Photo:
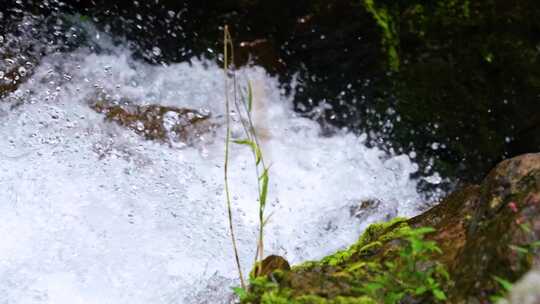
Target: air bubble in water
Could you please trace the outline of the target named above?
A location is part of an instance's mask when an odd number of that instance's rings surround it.
[[[159,47],[155,46],[152,49],[152,53],[156,56],[160,56],[161,54],[161,49]]]

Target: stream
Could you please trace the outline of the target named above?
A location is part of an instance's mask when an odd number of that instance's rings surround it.
[[[177,303],[228,303],[232,301],[231,287],[239,284],[229,237],[223,180],[225,130],[224,123],[224,73],[215,61],[193,58],[190,62],[150,64],[134,56],[129,44],[95,28],[90,20],[80,20],[77,25],[87,34],[86,42],[62,50],[37,38],[4,35],[3,54],[34,41],[31,48],[42,50],[32,60],[21,53],[2,63],[2,78],[7,81],[7,70],[16,68],[22,84],[0,100],[0,303],[98,304]],[[243,88],[248,80],[254,84],[256,125],[264,135],[261,144],[266,162],[271,165],[267,214],[272,214],[265,230],[265,253],[282,255],[293,264],[322,257],[353,242],[370,223],[398,216],[413,216],[427,207],[424,198],[417,190],[417,180],[410,177],[419,167],[406,155],[392,154],[366,145],[366,136],[339,131],[327,136],[317,122],[300,116],[293,111],[293,96],[287,95],[276,79],[256,65],[237,70],[238,82]],[[130,129],[107,119],[90,106],[101,99],[116,105],[142,106],[153,105],[192,109],[211,115],[213,131],[198,135],[190,142],[149,140]],[[252,265],[258,224],[257,197],[252,155],[246,146],[232,145],[230,163],[233,213],[243,269],[246,274]],[[233,125],[233,138],[242,138],[240,125],[237,120]],[[33,28],[30,17],[20,26]],[[153,50],[159,56],[159,47]]]

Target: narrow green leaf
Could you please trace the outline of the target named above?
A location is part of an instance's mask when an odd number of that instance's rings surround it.
[[[493,276],[493,277],[506,291],[510,291],[513,285],[510,281],[509,283],[509,281],[497,276]]]
[[[260,163],[262,158],[262,154],[260,149],[258,145],[254,142],[248,139],[243,139],[241,140],[233,140],[234,143],[242,145],[246,145],[250,147],[254,153],[255,155],[256,161],[256,165],[260,165],[258,164]]]
[[[421,295],[427,291],[428,290],[427,287],[423,286],[419,286],[421,287],[416,288],[415,293],[415,295]]]
[[[266,203],[268,188],[269,177],[268,176],[268,168],[265,168],[260,178],[261,180],[261,192],[259,200],[261,206],[263,209]]]
[[[413,236],[422,236],[426,234],[431,233],[436,231],[437,230],[431,227],[419,227],[421,228],[414,229],[409,232],[410,235]]]
[[[505,298],[504,297],[499,295],[493,295],[495,296],[490,296],[489,298],[492,303],[497,303],[501,300]]]
[[[432,291],[433,293],[433,294],[437,300],[442,301],[447,299],[446,295],[445,294],[442,290],[436,289]]]
[[[519,226],[523,231],[527,232],[531,232],[531,228],[530,227],[527,223],[522,223],[524,224],[520,224]]]
[[[263,227],[266,226],[266,225],[269,221],[273,215],[274,213],[272,212],[271,214],[266,217],[266,218],[263,222]]]
[[[247,139],[242,139],[240,140],[233,140],[233,142],[237,144],[244,145],[253,146],[254,144],[251,140]]]
[[[510,249],[511,249],[519,253],[524,254],[528,254],[528,250],[526,248],[514,245],[509,245]]]
[[[450,281],[450,275],[443,265],[439,264],[438,263],[436,270],[436,272],[440,275],[445,279],[448,281],[449,279]]]
[[[247,293],[243,288],[239,287],[234,287],[232,288],[234,293],[235,294],[241,299],[245,298],[247,295]]]
[[[535,248],[540,247],[540,241],[535,241],[530,244],[528,245],[532,248]]]
[[[247,102],[248,112],[250,112],[252,111],[253,93],[251,83],[248,79],[248,92]]]
[[[256,159],[256,165],[259,165],[262,159],[262,154],[261,150],[259,146],[255,144],[252,148],[253,148],[255,153]]]

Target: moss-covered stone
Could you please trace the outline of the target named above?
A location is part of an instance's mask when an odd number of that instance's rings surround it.
[[[345,250],[339,251],[319,261],[312,261],[295,266],[289,271],[278,271],[252,280],[248,295],[242,302],[247,303],[363,303],[378,303],[379,300],[366,292],[367,284],[386,271],[385,263],[399,258],[400,249],[414,230],[404,218],[397,218],[389,222],[371,225],[364,233],[357,242]]]
[[[382,299],[369,292],[370,284],[380,282],[381,277],[399,281],[402,276],[399,271],[388,273],[397,264],[403,263],[405,249],[411,245],[411,237],[420,227],[431,226],[436,232],[427,235],[426,246],[433,246],[428,241],[435,241],[442,251],[434,250],[418,261],[417,267],[425,272],[439,271],[439,267],[445,267],[453,281],[445,281],[445,271],[436,272],[432,279],[440,279],[439,287],[446,292],[447,303],[464,303],[472,301],[486,303],[492,295],[502,293],[502,286],[493,278],[497,276],[509,281],[515,281],[534,265],[540,265],[539,245],[540,235],[540,153],[526,155],[505,161],[498,165],[480,185],[467,187],[451,195],[434,208],[412,219],[397,218],[387,223],[370,225],[357,242],[345,250],[339,251],[320,260],[307,262],[293,267],[289,270],[281,270],[253,280],[244,303],[381,303]],[[402,299],[403,303],[432,303],[436,300],[428,294],[416,295],[412,292]]]

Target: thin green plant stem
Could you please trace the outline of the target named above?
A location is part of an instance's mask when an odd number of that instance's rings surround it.
[[[266,174],[265,178],[267,179],[267,168],[264,161],[264,157],[262,157],[262,152],[260,148],[260,144],[250,111],[246,102],[239,102],[237,92],[237,80],[235,70],[232,71],[233,83],[233,90],[234,104],[240,118],[240,121],[248,141],[255,143],[256,149],[251,149],[255,162],[255,172],[258,184],[259,204],[259,225],[256,250],[254,261],[255,269],[255,275],[258,276],[260,272],[260,267],[258,267],[257,261],[258,259],[261,263],[264,258],[264,208],[265,202],[261,200],[265,198],[263,191],[264,184],[261,184],[261,174],[259,169],[258,162],[260,160],[263,170],[263,175]],[[234,58],[234,49],[231,47],[231,58]],[[242,118],[242,112],[244,112],[247,120]],[[250,105],[253,100],[249,100]],[[249,85],[249,89],[251,90],[251,85]],[[252,98],[251,93],[249,98]]]
[[[240,122],[245,134],[246,139],[234,140],[235,143],[249,146],[251,150],[254,160],[258,194],[259,208],[259,222],[256,251],[254,259],[254,273],[257,277],[260,273],[260,265],[264,257],[264,228],[266,221],[264,217],[264,212],[268,190],[268,168],[265,163],[260,144],[251,114],[253,98],[253,94],[251,85],[248,80],[248,96],[247,101],[243,94],[241,94],[241,103],[238,97],[238,87],[236,73],[234,67],[229,70],[229,58],[231,64],[234,65],[234,44],[227,26],[225,28],[224,38],[225,44],[224,54],[225,56],[225,72],[227,80],[230,72],[232,74],[233,84],[233,103],[239,116]],[[230,104],[228,96],[229,88],[226,81],[226,89],[227,131],[226,156],[228,169],[228,157],[230,140]],[[226,185],[228,198],[228,204],[230,204],[228,185]],[[230,223],[233,215],[229,215]],[[228,176],[225,181],[228,183]]]
[[[264,161],[264,157],[262,157],[262,151],[260,151],[260,144],[251,118],[251,114],[245,102],[239,102],[236,98],[236,75],[233,70],[233,78],[235,89],[233,89],[235,98],[234,102],[236,109],[240,116],[242,112],[245,112],[248,119],[246,120],[240,117],[240,121],[248,140],[254,142],[261,155],[260,159],[257,155],[257,150],[251,149],[256,165],[255,166],[255,172],[258,183],[258,187],[259,200],[261,199],[262,195],[260,180],[261,175],[257,162],[259,158],[263,168],[266,172],[266,167]],[[264,209],[262,206],[263,202],[259,202],[259,225],[257,243],[255,257],[254,259],[255,271],[256,276],[259,275],[260,267],[258,267],[257,260],[262,261],[264,257]],[[240,103],[243,107],[243,111],[240,106]]]
[[[259,231],[258,244],[255,257],[255,265],[257,265],[257,253],[259,256],[259,260],[261,263],[264,258],[264,229],[265,221],[264,217],[265,201],[266,197],[264,193],[265,189],[261,189],[266,185],[260,183],[261,177],[262,177],[258,169],[258,166],[256,166],[256,170],[258,178],[259,206]],[[260,144],[250,111],[248,107],[247,103],[242,103],[247,116],[250,134],[252,134],[252,138],[259,150],[260,150]],[[263,174],[266,179],[268,178],[268,169],[264,161],[264,157],[261,156],[260,158],[263,170]],[[255,271],[256,275],[259,275],[261,267],[256,267]],[[260,153],[262,156],[262,151]]]
[[[229,230],[235,258],[237,268],[242,289],[246,290],[246,288],[238,252],[237,244],[234,229],[231,202],[231,198],[228,179],[229,149],[231,133],[230,120],[230,111],[228,79],[228,50],[230,46],[232,53],[233,47],[232,40],[227,25],[224,26],[224,63],[225,85],[225,96],[226,128],[225,156],[224,165],[224,178],[226,197],[228,217],[229,226]]]

